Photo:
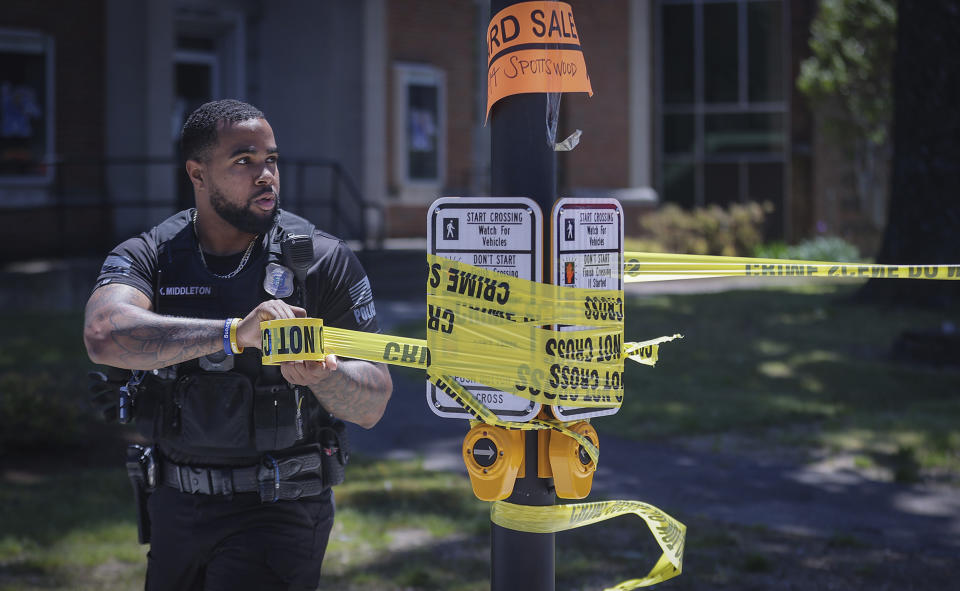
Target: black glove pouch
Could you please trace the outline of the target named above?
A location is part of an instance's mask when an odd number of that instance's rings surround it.
[[[232,372],[205,372],[184,376],[177,381],[174,399],[180,411],[180,441],[191,447],[231,449],[250,449],[254,443],[252,422],[254,398],[252,384],[247,376]]]

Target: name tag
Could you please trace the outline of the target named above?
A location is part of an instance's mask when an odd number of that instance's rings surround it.
[[[175,286],[164,286],[159,288],[159,295],[162,297],[211,297],[215,294],[212,286],[202,285],[177,285]]]

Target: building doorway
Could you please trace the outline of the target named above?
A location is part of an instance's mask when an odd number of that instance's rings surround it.
[[[178,164],[183,162],[184,158],[179,145],[180,130],[188,115],[201,105],[221,95],[218,87],[219,75],[219,59],[214,50],[212,39],[197,39],[180,37],[178,41],[178,48],[175,56],[174,73],[174,113],[172,117],[174,152]],[[194,195],[192,185],[185,173],[183,167],[178,165],[173,168],[176,179],[178,209],[182,210],[194,206]]]

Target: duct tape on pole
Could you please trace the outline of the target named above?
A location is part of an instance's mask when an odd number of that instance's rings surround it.
[[[427,216],[427,249],[432,254],[524,279],[539,282],[542,266],[542,214],[539,206],[529,198],[519,197],[512,198],[444,197],[432,203]],[[502,420],[527,422],[539,413],[542,404],[468,380],[456,378],[462,385]],[[432,412],[440,417],[470,419],[475,418],[453,399],[428,380],[426,391],[427,403]]]
[[[623,248],[624,230],[622,205],[614,198],[562,198],[555,203],[552,214],[552,257],[551,272],[554,285],[595,289],[623,290]],[[609,408],[589,408],[551,405],[550,409],[556,418],[565,421],[572,421],[615,414],[620,406]],[[590,350],[598,354],[612,354],[619,358],[622,351],[622,337],[619,342],[591,344]],[[582,330],[587,327],[558,326],[560,331],[573,331]]]

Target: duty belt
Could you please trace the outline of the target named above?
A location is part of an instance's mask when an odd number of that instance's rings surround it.
[[[160,466],[160,484],[191,494],[226,495],[237,493],[258,492],[262,502],[275,502],[279,500],[294,500],[299,498],[318,495],[331,486],[343,481],[341,476],[338,481],[324,482],[323,462],[337,461],[335,455],[327,453],[318,445],[297,448],[303,453],[276,458],[268,454],[260,464],[244,467],[210,467],[183,465],[164,459]]]

